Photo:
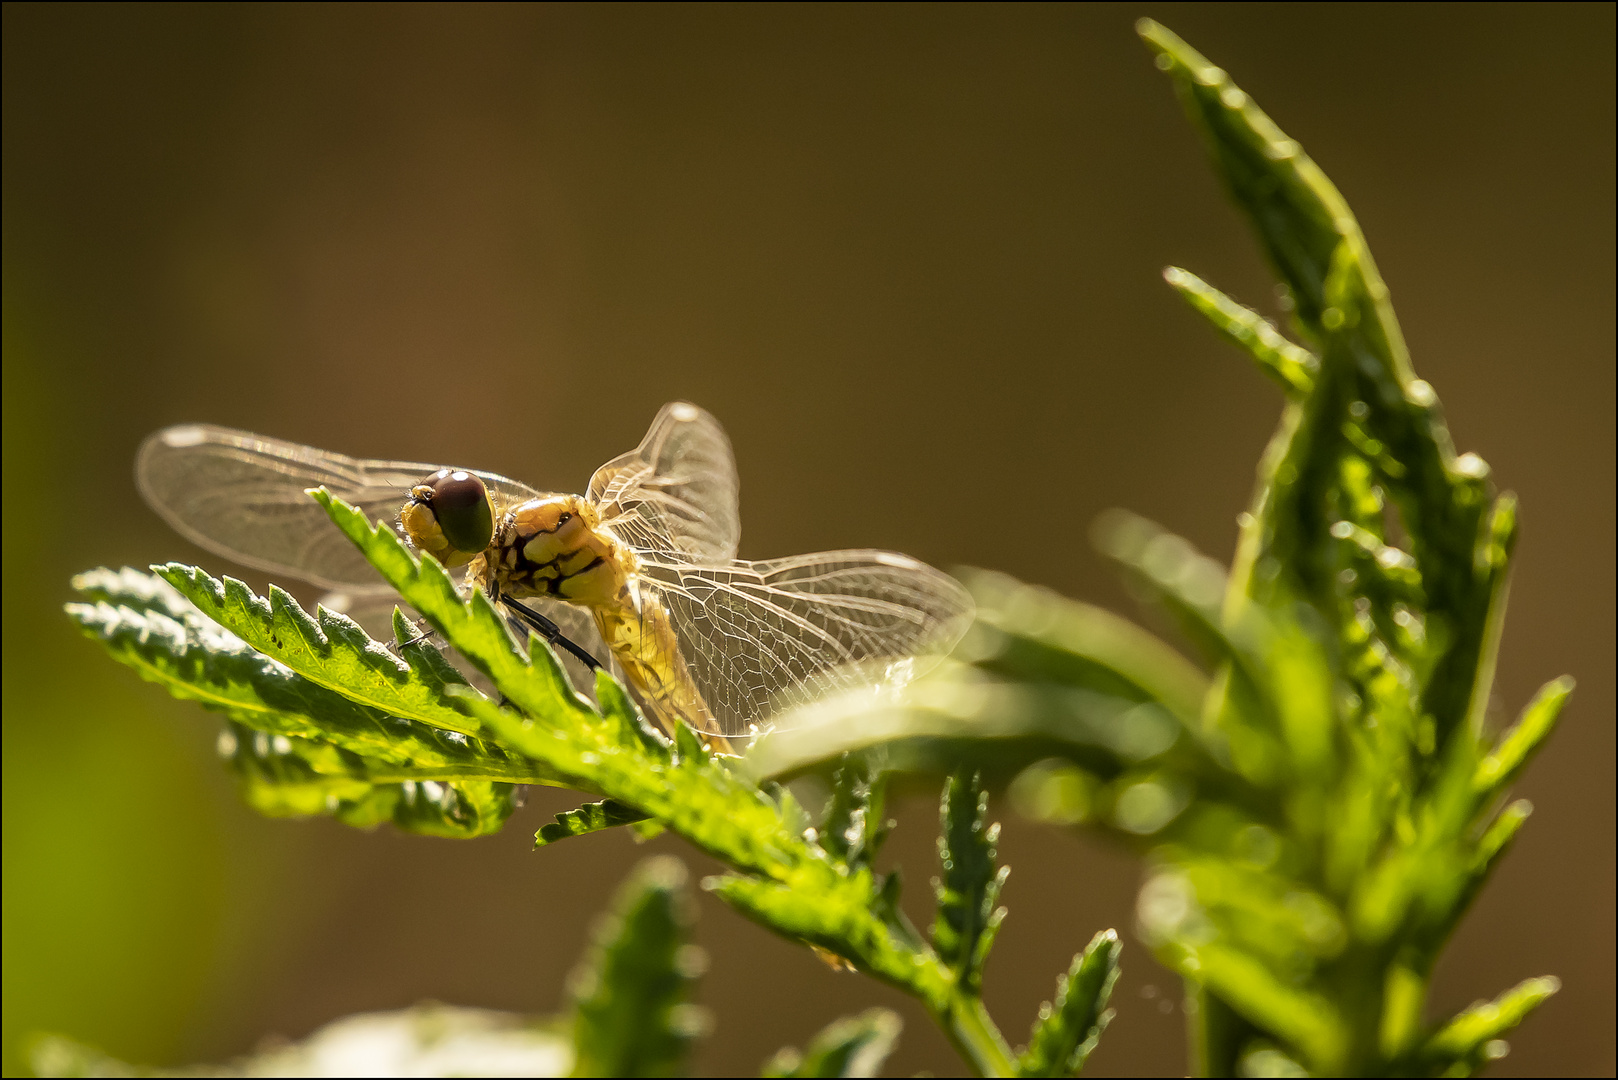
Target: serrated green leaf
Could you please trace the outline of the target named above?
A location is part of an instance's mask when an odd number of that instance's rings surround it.
[[[216,579],[196,568],[170,562],[153,570],[177,589],[208,618],[230,630],[249,645],[315,683],[384,712],[471,736],[479,733],[463,702],[447,692],[451,686],[466,690],[465,681],[444,665],[408,662],[374,640],[346,616],[319,608],[318,618],[309,616],[291,596],[272,584],[268,598],[255,596],[243,583],[232,578]]]
[[[1490,1045],[1517,1026],[1560,989],[1560,980],[1548,976],[1526,980],[1489,1002],[1476,1002],[1441,1026],[1423,1047],[1420,1057],[1433,1074],[1470,1076],[1490,1061],[1505,1055],[1506,1047]]]
[[[643,810],[712,854],[749,871],[784,880],[818,863],[829,882],[834,875],[800,838],[785,829],[776,804],[732,772],[691,733],[672,749],[650,732],[622,689],[604,671],[597,674],[599,710],[574,692],[553,654],[536,635],[529,638],[525,655],[511,640],[498,613],[480,591],[463,600],[437,561],[412,557],[391,529],[369,523],[359,511],[319,490],[314,497],[387,580],[460,653],[492,679],[514,708],[464,693],[457,699],[501,743],[551,768],[571,785]]]
[[[1116,930],[1099,932],[1083,952],[1075,956],[1068,972],[1059,978],[1055,998],[1041,1006],[1039,1016],[1032,1029],[1028,1047],[1019,1057],[1017,1075],[1025,1077],[1051,1077],[1079,1075],[1113,1014],[1106,1006],[1119,972],[1120,944]]]
[[[67,605],[68,614],[117,658],[177,696],[225,713],[232,720],[220,742],[247,804],[269,816],[331,815],[350,825],[368,828],[388,819],[406,831],[449,837],[471,837],[497,831],[514,809],[514,783],[555,783],[552,773],[484,741],[385,713],[347,698],[274,662],[205,616],[165,579],[129,570],[94,571],[74,579],[77,590],[98,602]]]
[[[598,932],[592,954],[570,980],[574,1004],[573,1038],[575,1058],[572,1075],[583,1077],[662,1077],[682,1074],[692,1043],[703,1031],[702,1014],[688,1004],[695,980],[705,965],[701,952],[688,943],[695,910],[687,888],[685,867],[670,856],[647,859],[622,888],[612,912]]]
[[[819,843],[827,853],[854,869],[871,864],[889,830],[890,824],[885,817],[885,775],[872,767],[871,761],[863,755],[846,755],[833,774],[832,791],[825,817],[819,831]]]
[[[1307,350],[1286,340],[1269,321],[1250,309],[1237,303],[1190,272],[1171,266],[1164,271],[1164,279],[1182,295],[1193,308],[1206,317],[1223,336],[1249,354],[1263,371],[1291,395],[1306,395],[1312,388],[1320,360]]]
[[[245,802],[267,816],[302,816],[329,815],[353,827],[368,828],[389,820],[403,831],[448,838],[471,838],[498,832],[516,808],[516,784],[482,781],[390,780],[400,771],[321,741],[257,731],[233,722],[221,736],[220,748],[237,777]]]
[[[1272,264],[1292,291],[1300,321],[1312,328],[1331,322],[1327,294],[1333,259],[1344,240],[1359,238],[1359,228],[1342,195],[1295,141],[1289,138],[1226,75],[1170,31],[1150,19],[1139,21],[1137,31],[1159,58],[1159,66],[1172,78],[1188,112],[1207,138],[1215,166],[1236,203],[1247,213]],[[1403,344],[1393,323],[1391,335],[1402,355]]]
[[[855,1016],[841,1018],[833,1022],[816,1035],[802,1052],[789,1048],[781,1050],[767,1063],[760,1074],[765,1077],[828,1078],[833,1077],[874,1077],[897,1044],[902,1022],[897,1014],[887,1009],[875,1008]]]
[[[573,689],[555,656],[548,648],[532,646],[539,638],[530,635],[526,657],[512,640],[498,611],[480,590],[472,590],[469,599],[463,600],[445,569],[433,558],[416,559],[390,527],[369,522],[361,512],[320,489],[310,493],[336,524],[391,585],[468,660],[499,685],[501,673],[513,679],[521,696],[517,697],[501,685],[501,689],[529,716],[554,720],[559,726],[587,723],[595,711]],[[469,705],[469,700],[463,696],[460,703]]]
[[[536,834],[535,847],[545,846],[567,838],[648,820],[648,815],[611,799],[587,804],[575,810],[557,814],[555,823],[544,825]]]
[[[1403,513],[1430,603],[1460,630],[1436,659],[1420,710],[1436,719],[1440,744],[1465,713],[1487,651],[1484,629],[1494,583],[1474,575],[1473,551],[1487,504],[1487,468],[1473,456],[1456,457],[1431,387],[1415,378],[1387,293],[1352,213],[1328,179],[1221,71],[1160,25],[1144,20],[1138,28],[1172,78],[1194,120],[1207,136],[1216,166],[1238,204],[1248,213],[1268,255],[1295,297],[1300,325],[1322,345],[1322,370],[1306,403],[1288,414],[1273,446],[1249,520],[1233,584],[1246,592],[1266,557],[1296,576],[1315,603],[1325,605],[1331,596],[1328,533],[1334,522],[1326,497],[1341,452],[1370,446]],[[1345,430],[1360,441],[1344,441]]]
[[[1574,680],[1567,675],[1544,685],[1524,710],[1516,725],[1502,736],[1495,748],[1479,763],[1472,782],[1473,790],[1479,798],[1485,800],[1508,787],[1517,777],[1554,730],[1562,709],[1574,689]]]
[[[873,890],[870,872],[862,870],[851,878],[840,878],[834,886],[792,888],[790,882],[784,885],[732,874],[705,879],[702,886],[759,924],[824,949],[877,978],[914,993],[936,1013],[948,1014],[954,981],[951,971],[928,951],[919,948],[873,911]]]
[[[1010,867],[996,867],[996,849],[1000,825],[987,823],[988,796],[978,773],[962,773],[947,779],[941,803],[941,834],[937,845],[943,874],[936,887],[938,909],[932,936],[934,949],[955,974],[957,984],[967,993],[980,993],[983,966],[1006,913],[997,903]]]
[[[198,701],[257,731],[327,743],[366,761],[367,778],[376,781],[500,781],[514,783],[556,783],[556,775],[491,743],[404,718],[358,703],[294,672],[262,654],[212,621],[162,578],[125,568],[121,571],[96,570],[75,578],[75,588],[97,602],[66,605],[68,614],[116,658],[179,698]]]

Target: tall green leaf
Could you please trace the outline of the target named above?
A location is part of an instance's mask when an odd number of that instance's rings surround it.
[[[667,856],[648,859],[622,888],[612,911],[600,929],[591,955],[570,979],[574,1004],[574,1077],[663,1077],[683,1074],[691,1045],[705,1027],[704,1015],[688,1003],[695,981],[705,966],[705,958],[688,940],[694,912],[683,864]]]
[[[765,1066],[760,1074],[766,1077],[825,1078],[838,1077],[874,1077],[896,1046],[902,1023],[898,1015],[887,1009],[875,1008],[853,1017],[845,1017],[834,1021],[814,1037],[803,1052],[788,1047],[777,1053]]]
[[[988,792],[982,788],[980,775],[962,773],[947,779],[941,805],[942,828],[938,846],[943,875],[936,886],[938,908],[932,939],[941,959],[953,969],[958,985],[972,993],[980,992],[983,966],[1007,911],[997,903],[1010,867],[996,867],[996,856],[1000,825],[987,823]]]
[[[1114,1013],[1106,1007],[1119,972],[1120,943],[1114,930],[1100,932],[1083,952],[1075,956],[1068,972],[1059,978],[1055,998],[1041,1007],[1027,1047],[1018,1060],[1018,1075],[1025,1077],[1073,1076],[1080,1073]]]

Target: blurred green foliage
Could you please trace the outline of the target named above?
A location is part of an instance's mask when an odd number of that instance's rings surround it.
[[[147,1068],[111,1056],[89,1044],[57,1035],[37,1037],[30,1046],[29,1061],[34,1075],[60,1077],[224,1076],[324,1077],[348,1075],[365,1068],[389,1075],[549,1077],[566,1076],[575,1056],[565,1020],[428,1003],[397,1011],[357,1014],[332,1022],[299,1042],[268,1046],[229,1063],[201,1065],[175,1070]]]
[[[694,1041],[708,1031],[707,1015],[688,1001],[707,960],[690,939],[695,910],[683,864],[670,856],[648,858],[632,873],[597,930],[592,947],[570,979],[572,1010],[559,1017],[539,1017],[427,1003],[393,1013],[362,1014],[338,1020],[296,1044],[273,1046],[229,1063],[173,1071],[136,1067],[78,1041],[51,1035],[33,1041],[30,1061],[36,1076],[150,1076],[175,1075],[335,1076],[373,1070],[383,1075],[443,1076],[652,1077],[684,1075]],[[874,1011],[835,1023],[813,1041],[806,1056],[784,1050],[775,1060],[796,1062],[794,1075],[838,1077],[872,1075],[898,1039],[899,1019],[887,1010]]]
[[[271,843],[253,866],[234,856],[230,831],[217,812],[231,797],[191,733],[174,726],[162,702],[131,695],[125,678],[104,679],[105,665],[83,666],[77,660],[82,645],[70,628],[38,617],[59,603],[59,583],[40,571],[61,561],[52,530],[12,528],[3,532],[4,591],[3,798],[5,869],[0,915],[3,919],[4,1025],[0,1032],[0,1072],[23,1074],[22,1042],[30,1032],[71,1015],[85,1036],[159,1059],[173,1053],[185,1034],[182,1018],[209,999],[213,966],[234,950],[224,911],[232,904],[251,906],[252,884],[274,868],[281,853]],[[5,466],[16,476],[50,476],[85,448],[65,444],[55,422],[70,406],[52,398],[41,347],[12,308],[9,290],[4,324],[3,437]],[[40,484],[29,505],[44,520],[72,520],[75,493],[56,484]]]
[[[817,1034],[804,1051],[786,1047],[765,1064],[761,1075],[767,1077],[842,1077],[875,1076],[896,1044],[901,1025],[898,1016],[889,1010],[877,1008],[835,1021]]]
[[[1506,802],[1507,788],[1552,730],[1573,682],[1551,681],[1504,733],[1488,714],[1516,527],[1514,496],[1494,493],[1481,459],[1453,451],[1433,387],[1415,377],[1383,284],[1352,213],[1323,173],[1220,71],[1163,28],[1146,20],[1139,29],[1200,129],[1233,199],[1248,215],[1291,301],[1297,342],[1188,272],[1171,267],[1166,280],[1285,390],[1282,421],[1264,456],[1230,573],[1160,526],[1119,510],[1098,521],[1096,540],[1141,597],[1161,609],[1199,656],[1201,667],[1116,616],[988,572],[970,574],[979,623],[956,659],[903,703],[860,692],[804,709],[754,750],[755,766],[770,774],[803,771],[847,752],[879,754],[889,769],[934,771],[965,761],[1012,778],[1012,799],[1031,817],[1107,830],[1149,856],[1137,911],[1141,937],[1186,982],[1197,1069],[1205,1074],[1467,1074],[1506,1051],[1500,1036],[1556,990],[1555,979],[1533,979],[1436,1026],[1426,1023],[1426,988],[1440,950],[1528,815],[1527,802]]]
[[[705,957],[688,940],[694,910],[685,886],[687,872],[677,860],[667,857],[648,860],[624,887],[615,909],[602,927],[593,955],[571,980],[574,999],[573,1041],[575,1054],[571,1075],[582,1077],[619,1076],[651,1077],[681,1075],[691,1042],[705,1030],[705,1016],[687,1002],[693,984],[705,966]]]

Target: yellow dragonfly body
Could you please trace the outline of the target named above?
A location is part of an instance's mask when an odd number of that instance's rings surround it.
[[[844,688],[876,682],[902,683],[954,646],[972,617],[971,599],[953,579],[905,555],[871,550],[829,552],[761,562],[736,560],[739,525],[736,470],[729,443],[715,418],[691,403],[665,405],[639,446],[598,469],[584,495],[544,493],[496,474],[417,463],[358,459],[232,429],[193,424],[164,429],[145,440],[137,460],[137,481],[148,502],[184,536],[239,563],[331,588],[326,606],[349,612],[395,598],[305,491],[321,486],[375,517],[392,521],[418,551],[465,575],[465,587],[481,589],[511,614],[589,663],[615,663],[647,712],[669,731],[684,722],[721,749],[764,728],[779,711]]]

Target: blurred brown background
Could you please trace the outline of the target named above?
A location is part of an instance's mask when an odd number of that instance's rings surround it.
[[[1150,13],[1223,65],[1327,169],[1357,210],[1396,298],[1418,370],[1440,390],[1458,438],[1522,496],[1525,525],[1499,684],[1513,712],[1544,679],[1570,670],[1581,684],[1563,729],[1520,787],[1538,812],[1440,969],[1433,1006],[1448,1011],[1533,974],[1558,973],[1566,989],[1515,1038],[1507,1075],[1614,1071],[1614,7],[1007,6],[881,7],[6,6],[4,10],[4,931],[6,1072],[27,1029],[54,1028],[148,1063],[217,1060],[353,1011],[400,1007],[424,998],[537,1012],[555,1009],[593,917],[643,849],[616,835],[530,852],[532,829],[576,799],[540,790],[500,837],[461,843],[255,818],[239,805],[212,751],[214,720],[114,666],[58,613],[77,569],[200,556],[142,507],[129,476],[134,447],[154,427],[189,419],[240,426],[361,455],[453,461],[577,490],[597,463],[633,445],[662,401],[685,396],[716,412],[733,435],[743,480],[747,558],[843,546],[892,546],[941,565],[983,564],[1130,610],[1084,536],[1098,510],[1126,504],[1226,558],[1279,397],[1160,283],[1171,261],[1272,312],[1271,280],[1130,23]],[[960,1067],[920,1012],[871,982],[833,972],[705,898],[700,933],[714,960],[701,997],[718,1019],[697,1068],[742,1073],[842,1012],[897,1003],[908,1024],[890,1074]],[[1072,952],[1103,926],[1131,927],[1136,862],[1088,839],[1008,821],[1009,922],[989,972],[989,1005],[1016,1040]],[[1186,1066],[1175,982],[1134,946],[1094,1073],[1179,1073]],[[933,867],[931,799],[905,805],[895,849],[919,906]]]

